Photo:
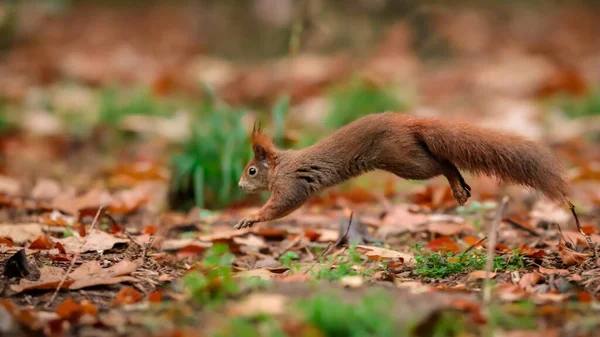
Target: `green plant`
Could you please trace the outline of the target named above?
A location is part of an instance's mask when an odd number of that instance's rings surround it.
[[[133,92],[131,96],[121,96],[118,88],[108,87],[103,89],[100,95],[99,110],[99,118],[100,122],[117,128],[126,116],[133,115],[170,116],[175,108],[166,102],[153,97],[150,91],[141,89]]]
[[[431,252],[427,253],[423,252],[419,248],[415,258],[416,265],[413,271],[418,275],[433,278],[444,278],[455,274],[477,270],[481,270],[485,268],[486,260],[487,256],[485,251],[481,250],[473,250],[466,253],[455,254],[451,253],[444,254],[436,252]],[[493,270],[516,270],[524,267],[524,256],[516,252],[516,250],[501,256],[494,256]]]
[[[522,301],[506,305],[500,305],[496,304],[490,306],[490,330],[497,328],[501,328],[505,330],[530,330],[535,329],[537,325],[535,320],[536,308],[535,302],[527,301]]]
[[[194,270],[189,271],[183,278],[183,284],[185,288],[197,302],[204,304],[219,303],[228,297],[238,292],[238,287],[233,278],[231,267],[234,257],[229,251],[227,245],[221,244],[216,244],[207,250],[202,260],[197,263]]]
[[[582,97],[577,97],[569,95],[559,95],[551,100],[550,104],[557,107],[567,115],[574,118],[578,117],[594,115],[600,115],[600,86],[593,89],[586,95]]]
[[[326,126],[337,128],[349,123],[358,118],[371,113],[383,112],[388,110],[399,111],[405,110],[408,106],[404,103],[399,101],[389,89],[375,86],[362,81],[352,81],[346,85],[335,89],[332,91],[329,98],[333,109],[327,115],[325,122]]]
[[[293,259],[294,260],[298,260],[300,257],[297,253],[290,251],[289,251],[281,255],[279,259],[283,266],[287,268],[291,268]]]
[[[225,327],[212,334],[213,337],[236,337],[240,336],[257,337],[285,337],[286,335],[281,328],[278,322],[272,317],[264,315],[259,315],[255,317],[236,317],[229,319]]]
[[[312,276],[316,278],[316,279],[337,281],[347,276],[354,276],[359,275],[368,276],[372,275],[375,271],[384,267],[383,264],[376,264],[372,265],[368,268],[364,268],[364,264],[368,259],[356,249],[356,244],[351,244],[346,251],[347,255],[337,256],[328,256],[326,261],[323,261],[319,268],[311,272]]]
[[[171,195],[192,195],[194,204],[201,208],[221,208],[243,196],[237,184],[245,166],[252,156],[252,151],[248,134],[242,118],[247,111],[243,108],[235,108],[219,102],[210,88],[206,87],[206,100],[196,108],[196,117],[203,117],[191,124],[191,136],[184,146],[183,152],[174,156],[172,160],[173,173],[171,181]],[[276,124],[276,134],[279,138],[283,138],[283,120],[288,106],[285,99],[276,104],[273,113]],[[184,202],[172,206],[178,208],[188,208],[189,198],[184,197]]]
[[[303,300],[298,301],[297,306],[303,315],[305,320],[321,330],[325,336],[332,337],[365,337],[369,336],[388,337],[403,335],[397,331],[397,325],[392,314],[392,301],[384,294],[376,292],[372,292],[364,296],[361,300],[356,303],[348,303],[333,295],[322,295]]]

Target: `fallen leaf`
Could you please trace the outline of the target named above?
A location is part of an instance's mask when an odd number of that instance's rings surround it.
[[[487,321],[485,317],[481,312],[481,307],[478,303],[462,299],[456,299],[452,301],[452,307],[456,309],[470,312],[475,322],[479,324],[483,324]]]
[[[61,319],[69,320],[72,323],[77,321],[83,314],[83,307],[72,299],[73,298],[69,298],[64,301],[57,307],[56,312]]]
[[[520,287],[526,290],[530,289],[533,286],[538,284],[545,279],[544,278],[540,273],[535,272],[531,272],[526,274],[522,276],[518,283]]]
[[[122,287],[113,300],[112,304],[117,306],[124,305],[133,304],[139,302],[143,299],[143,295],[136,290],[132,286]]]
[[[362,251],[363,254],[372,259],[379,260],[384,259],[382,260],[395,259],[402,259],[403,263],[407,263],[413,259],[415,259],[413,255],[408,253],[404,253],[375,246],[357,245],[356,248]]]
[[[65,272],[62,268],[47,266],[43,268],[40,268],[40,278],[36,281],[32,281],[25,279],[20,280],[19,284],[11,285],[10,288],[17,293],[30,290],[46,290],[50,289],[55,290],[65,275]],[[69,287],[74,281],[74,280],[67,278],[62,285],[60,289],[65,289]]]
[[[0,237],[8,238],[12,240],[13,242],[18,244],[32,241],[39,237],[44,235],[40,224],[34,223],[24,223],[22,224],[4,224],[0,225]]]
[[[72,253],[82,253],[90,251],[94,251],[111,249],[116,244],[129,242],[129,239],[123,239],[115,237],[115,236],[99,230],[94,229],[84,238],[73,236],[61,239],[57,239],[64,247],[67,252]]]
[[[489,273],[483,270],[477,270],[468,274],[468,282],[470,282],[482,279],[490,279],[494,278],[497,274],[498,273],[492,272]]]
[[[148,296],[148,301],[153,303],[157,303],[161,302],[162,298],[162,293],[158,290],[153,290]]]
[[[441,222],[434,222],[426,224],[425,229],[431,233],[440,235],[445,236],[452,236],[460,234],[463,232],[472,232],[474,229],[472,225],[465,223]]]
[[[239,229],[229,229],[216,232],[208,234],[203,234],[198,236],[197,238],[199,241],[210,242],[217,241],[215,240],[232,239],[233,237],[237,237],[245,235],[250,232],[249,228]]]
[[[41,179],[37,181],[36,186],[32,189],[31,196],[35,199],[47,199],[51,200],[57,197],[61,193],[61,188],[59,184],[55,181],[50,179]]]
[[[195,244],[190,244],[182,248],[177,251],[177,256],[180,258],[194,257],[206,251],[207,247]]]
[[[283,313],[287,302],[287,297],[279,294],[274,294],[256,293],[250,295],[243,300],[236,303],[229,307],[227,311],[229,316],[246,316],[262,314],[267,315],[278,315]]]
[[[529,246],[525,245],[521,245],[518,249],[518,253],[527,257],[531,258],[538,259],[545,256],[546,254],[544,250],[537,250]]]
[[[494,290],[498,295],[501,300],[510,302],[517,301],[522,299],[526,296],[526,292],[517,284],[502,283],[495,286]]]
[[[557,274],[563,276],[569,275],[569,271],[565,269],[557,269],[547,268],[540,266],[539,269],[540,273],[544,274],[549,275]]]
[[[53,248],[54,244],[47,236],[41,236],[34,240],[28,248],[30,249],[43,250],[48,250]]]
[[[559,256],[565,265],[570,266],[574,265],[578,265],[582,263],[589,257],[587,254],[576,252],[566,247],[562,240],[558,245]]]
[[[9,238],[5,237],[0,237],[0,245],[4,245],[8,247],[12,247],[14,246],[14,242]]]
[[[116,284],[124,282],[134,282],[139,281],[135,278],[130,276],[124,276],[135,272],[139,265],[137,261],[133,261],[124,260],[108,268],[102,268],[101,264],[97,261],[91,261],[81,265],[81,266],[69,274],[69,277],[75,281],[69,286],[69,289],[79,289],[92,286]]]
[[[429,241],[428,246],[427,246],[430,250],[438,252],[451,252],[455,254],[459,252],[459,248],[457,244],[449,238],[447,237],[440,237]]]
[[[250,234],[250,235],[243,237],[234,237],[233,240],[236,244],[243,245],[255,248],[261,248],[266,247],[266,245],[265,240],[261,237],[254,235]]]
[[[98,311],[98,309],[94,304],[89,301],[85,299],[83,300],[82,300],[80,304],[81,304],[84,315],[85,314],[94,316],[97,315]]]
[[[316,241],[319,242],[336,242],[339,238],[340,234],[338,230],[330,229],[320,229],[316,231],[319,235]]]
[[[410,212],[407,207],[403,206],[397,206],[392,209],[384,218],[382,222],[382,227],[389,226],[394,226],[398,227],[412,231],[416,230],[421,225],[426,224],[429,220],[428,216],[423,214]]]

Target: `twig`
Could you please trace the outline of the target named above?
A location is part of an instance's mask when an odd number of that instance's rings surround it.
[[[351,212],[350,215],[347,228],[345,233],[338,239],[334,245],[329,244],[325,250],[319,256],[313,263],[303,274],[307,274],[321,259],[322,258],[330,251],[331,247],[337,247],[344,239],[347,236],[351,226],[353,217],[353,212]]]
[[[481,243],[487,239],[487,236],[484,236],[483,238],[479,240],[475,243],[473,244],[465,250],[464,254],[465,254]]]
[[[101,205],[98,210],[89,229],[90,233],[94,227],[100,215],[101,214],[104,207],[104,205]]]
[[[48,303],[45,304],[44,308],[49,308],[57,296],[62,286],[68,277],[68,276],[73,268],[75,263],[79,256],[79,253],[75,253],[68,269],[64,276],[59,283],[56,289]],[[100,206],[98,210],[90,227],[90,231],[92,230],[95,225],[100,215],[103,208],[103,206]],[[88,236],[84,236],[84,245],[87,240]]]
[[[497,228],[501,220],[507,204],[509,199],[506,195],[502,200],[501,204],[498,208],[495,215],[491,225],[489,236],[490,239],[488,248],[486,264],[486,282],[484,283],[483,300],[483,304],[486,308],[489,303],[491,298],[491,286],[489,280],[492,271],[495,252],[495,248],[497,240]]]
[[[578,231],[583,235],[587,242],[592,252],[592,255],[595,259],[596,255],[596,252],[595,247],[590,237],[585,233],[583,231],[580,224],[577,214],[575,210],[575,207],[568,199],[567,202],[572,213],[574,217]]]
[[[44,306],[46,309],[50,307],[57,296],[64,283],[68,277],[68,276],[72,270],[77,259],[79,255],[78,253],[74,255],[70,265],[67,271],[59,283],[52,296],[50,300]]]
[[[505,221],[514,227],[528,232],[535,236],[539,237],[541,235],[534,230],[510,218],[504,218],[503,221]]]
[[[557,223],[554,224],[557,226],[560,235],[563,241],[567,244],[567,240],[564,235],[559,224]],[[575,244],[569,236],[569,238],[570,242],[572,246],[571,248],[574,248],[576,246]]]

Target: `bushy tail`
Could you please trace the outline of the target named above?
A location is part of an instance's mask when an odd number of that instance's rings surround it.
[[[450,124],[443,121],[436,121],[417,126],[422,141],[434,155],[441,159],[448,160],[458,168],[476,174],[483,174],[493,176],[509,183],[531,187],[541,192],[549,198],[555,201],[565,201],[567,197],[568,186],[565,171],[559,160],[547,149],[534,142],[518,136],[502,133],[465,124]]]

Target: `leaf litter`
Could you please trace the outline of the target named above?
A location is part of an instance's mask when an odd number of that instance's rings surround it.
[[[0,135],[0,258],[3,264],[19,267],[0,280],[1,303],[8,320],[54,336],[75,326],[74,335],[93,335],[93,329],[126,335],[164,330],[167,336],[203,334],[206,323],[228,327],[230,318],[261,317],[281,319],[292,335],[322,335],[328,328],[289,314],[297,299],[316,296],[312,313],[341,313],[343,326],[362,320],[360,314],[378,309],[353,311],[326,296],[338,292],[344,300],[357,300],[356,309],[369,308],[359,301],[368,290],[380,289],[394,316],[418,327],[417,336],[448,321],[465,336],[476,335],[488,326],[496,326],[495,336],[541,335],[552,336],[565,325],[582,335],[586,328],[598,328],[598,320],[588,315],[598,299],[598,269],[582,235],[574,230],[570,211],[509,188],[499,189],[484,178],[468,177],[474,194],[469,204],[458,208],[448,185],[436,181],[396,191],[395,180],[380,197],[369,188],[379,180],[371,179],[368,188],[339,189],[314,200],[287,218],[240,231],[230,227],[240,215],[256,210],[243,204],[220,211],[165,212],[161,204],[170,172],[157,159],[166,148],[164,140],[156,141],[150,134],[168,134],[185,112],[175,118],[127,116],[121,128],[144,136],[144,143],[126,149],[112,168],[99,170],[98,148],[70,141],[56,114],[30,110],[22,127],[46,136]],[[476,103],[492,117],[488,121],[535,137],[540,134],[538,100],[562,91],[583,95],[589,85],[579,73],[593,65],[597,44],[588,42],[586,26],[574,23],[595,22],[593,11],[566,10],[544,19],[547,34],[521,36],[518,29],[529,16],[515,17],[513,24],[490,30],[493,19],[473,8],[448,17],[440,12],[436,27],[459,61],[435,69],[418,58],[407,25],[393,25],[358,73],[373,87],[380,88],[386,80],[416,85],[424,100],[416,108],[419,113],[457,117],[484,116],[465,107],[473,105],[472,96],[480,97]],[[158,55],[148,55],[142,45],[153,45],[165,29],[142,29],[157,24],[114,19],[115,30],[131,32],[133,41],[125,51],[99,23],[97,36],[108,36],[100,53],[81,42],[79,29],[65,29],[60,22],[49,22],[53,44],[42,54],[55,56],[41,61],[17,43],[18,53],[1,66],[0,95],[22,99],[41,77],[30,70],[51,68],[44,81],[51,83],[61,76],[96,85],[121,77],[149,83],[154,93],[164,94],[186,86],[186,77],[210,79],[226,103],[272,101],[288,83],[299,116],[326,101],[326,88],[350,72],[350,57],[296,57],[291,75],[276,60],[252,67],[240,67],[202,55],[174,57],[178,47],[157,48]],[[584,132],[551,115],[548,136],[556,142],[555,151],[575,165],[572,179],[574,198],[583,211],[582,226],[594,243],[600,243],[596,211],[598,204],[597,146],[579,136]],[[511,209],[499,226],[492,272],[484,271],[488,231],[497,196],[511,194]],[[227,300],[215,320],[205,306],[192,301],[190,294],[207,295],[197,289],[230,289],[229,276],[245,289]],[[91,90],[83,85],[80,89],[58,88],[49,95],[55,106],[84,104]],[[199,45],[187,39],[189,30],[168,11],[158,11],[147,20],[172,23],[180,45]],[[33,157],[36,164],[62,162],[58,170],[32,181],[21,165]],[[554,59],[555,47],[566,44],[573,53],[574,70]],[[488,278],[492,278],[491,292],[498,307],[486,307],[480,298]],[[196,64],[217,64],[222,68],[198,75]],[[86,221],[101,208],[105,209],[93,230]],[[222,245],[226,246],[233,257],[211,255]],[[163,67],[162,62],[175,59],[191,64]],[[366,318],[385,327],[385,314]],[[350,227],[346,227],[348,208],[356,213]],[[505,34],[511,26],[511,39],[496,39],[494,34]],[[535,55],[520,43],[541,46]],[[181,142],[186,131],[178,130],[177,135],[167,137]],[[93,133],[104,141],[106,129],[100,128]],[[184,329],[176,326],[180,317],[190,325]],[[25,267],[39,268],[39,274],[23,272]],[[537,333],[528,328],[533,323],[543,327]],[[297,139],[292,129],[285,141]],[[584,77],[597,80],[597,74],[591,72]],[[477,66],[466,60],[477,57]],[[100,15],[120,16],[102,11]]]

